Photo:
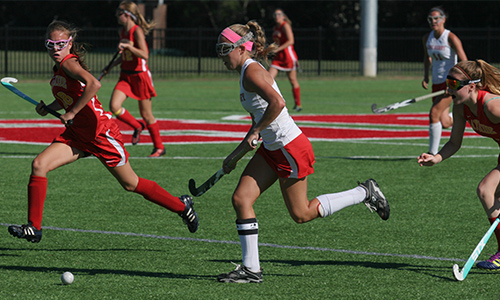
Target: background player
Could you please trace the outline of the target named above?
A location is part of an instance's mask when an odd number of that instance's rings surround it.
[[[148,23],[140,13],[136,4],[131,1],[122,1],[116,11],[116,16],[119,24],[123,26],[120,35],[120,42],[118,47],[121,52],[121,57],[107,69],[101,71],[105,74],[114,66],[121,64],[121,71],[119,80],[112,94],[110,104],[110,109],[117,118],[130,126],[134,129],[132,140],[132,144],[137,144],[140,139],[140,135],[145,126],[142,122],[137,121],[122,105],[127,98],[131,97],[138,100],[140,113],[145,122],[154,145],[154,149],[149,157],[158,157],[165,154],[165,148],[161,139],[159,126],[152,112],[152,97],[156,97],[156,92],[154,88],[151,73],[148,67],[147,62],[149,56],[149,52],[145,37],[153,27],[154,23]]]
[[[423,37],[424,55],[424,78],[422,82],[423,88],[428,89],[429,77],[429,70],[432,64],[432,92],[434,92],[446,89],[446,76],[450,68],[454,66],[457,62],[457,55],[459,61],[466,61],[467,59],[460,40],[455,34],[445,28],[446,15],[442,8],[438,7],[434,7],[429,11],[428,22],[432,31]],[[445,93],[445,94],[434,98],[429,116],[430,123],[429,128],[429,153],[436,154],[439,148],[440,141],[443,128],[447,128],[453,126],[453,120],[449,112],[452,99],[450,95]]]
[[[294,101],[294,110],[298,111],[302,111],[300,87],[297,77],[297,70],[299,67],[297,54],[294,49],[294,35],[291,27],[292,23],[282,9],[276,9],[273,15],[275,21],[275,25],[273,31],[273,40],[278,45],[275,56],[273,58],[272,63],[269,69],[269,72],[273,78],[276,78],[278,71],[285,71],[292,86],[292,90]]]

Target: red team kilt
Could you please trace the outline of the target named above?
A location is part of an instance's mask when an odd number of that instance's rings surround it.
[[[157,96],[154,88],[151,74],[149,70],[148,71],[132,74],[126,73],[122,71],[120,74],[119,80],[115,88],[125,93],[129,97],[139,100],[148,100],[152,98]]]
[[[116,167],[124,165],[128,160],[129,154],[124,146],[122,136],[118,126],[115,121],[112,119],[107,122],[103,129],[93,141],[81,141],[77,135],[75,135],[69,130],[64,131],[61,135],[55,138],[53,142],[60,142],[85,152],[85,156],[94,155],[109,167]]]
[[[313,164],[315,163],[315,158],[312,146],[309,140],[304,134],[300,134],[299,136],[282,148],[274,151],[267,150],[264,146],[260,146],[257,151],[273,169],[280,178],[296,178],[298,179],[306,177],[314,172]]]
[[[444,96],[450,96],[446,92],[447,87],[446,82],[442,82],[444,83],[437,84],[433,84],[432,87],[432,91],[433,93],[438,91],[445,90],[445,92]],[[432,97],[433,101],[438,97]],[[442,96],[437,96],[440,97]]]
[[[272,66],[276,67],[278,70],[283,71],[289,71],[296,70],[298,66],[298,59],[293,47],[289,47],[277,53],[273,58],[272,62]]]

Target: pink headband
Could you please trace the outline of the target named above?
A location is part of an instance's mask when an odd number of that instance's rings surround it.
[[[222,35],[227,38],[227,39],[233,43],[237,42],[239,40],[243,38],[228,27],[224,29],[221,34]],[[252,51],[253,43],[254,42],[248,41],[242,44],[244,45],[247,51]]]

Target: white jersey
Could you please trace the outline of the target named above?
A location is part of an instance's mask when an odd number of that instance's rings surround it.
[[[434,36],[434,31],[430,32],[428,39],[426,43],[427,51],[432,60],[432,84],[439,84],[445,82],[448,72],[457,62],[457,55],[455,51],[449,44],[448,39],[450,32],[449,30],[445,29],[441,36],[437,40]]]
[[[286,107],[284,107],[278,117],[274,120],[263,130],[260,133],[265,148],[272,151],[280,148],[286,145],[299,136],[302,132],[290,116]],[[264,70],[265,68],[259,63],[252,59],[247,59],[241,69],[240,88],[240,100],[244,109],[250,113],[254,122],[257,123],[261,120],[268,106],[268,102],[256,93],[246,91],[243,85],[243,78],[247,67],[253,63],[258,63]],[[274,81],[272,86],[276,92],[282,96],[276,82]]]

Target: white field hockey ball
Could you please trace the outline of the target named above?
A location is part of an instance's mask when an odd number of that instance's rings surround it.
[[[74,275],[70,272],[64,272],[61,277],[61,280],[63,284],[68,285],[72,283],[73,283],[74,279]]]

